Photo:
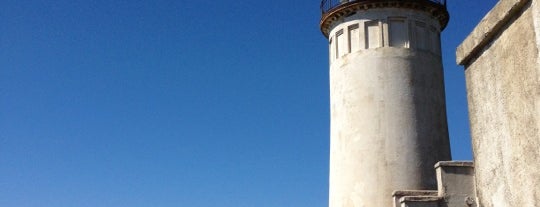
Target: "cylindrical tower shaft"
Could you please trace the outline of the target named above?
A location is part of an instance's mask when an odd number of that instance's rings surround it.
[[[379,0],[342,2],[335,0],[335,5],[326,5],[327,1],[322,1],[323,17],[321,21],[321,31],[329,38],[330,66],[331,123],[330,170],[330,207],[391,207],[392,192],[396,190],[415,190],[436,189],[436,180],[433,168],[436,162],[451,159],[447,127],[440,43],[440,33],[449,19],[444,4],[431,0],[407,0],[397,1]]]

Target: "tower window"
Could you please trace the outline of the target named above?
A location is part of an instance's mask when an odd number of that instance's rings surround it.
[[[405,18],[389,18],[388,22],[389,28],[389,44],[391,47],[395,47],[408,48],[409,46],[409,40],[407,24],[406,23]]]
[[[333,61],[336,57],[334,48],[335,48],[333,43],[333,39],[331,36],[329,39],[329,43],[330,59],[330,63],[334,62]]]
[[[416,22],[415,29],[416,42],[417,46],[416,47],[421,50],[427,50],[428,48],[428,43],[429,41],[427,32],[426,28],[426,24],[422,22]]]
[[[339,30],[336,34],[337,55],[337,58],[344,56],[348,51],[348,47],[347,43],[343,30]]]
[[[359,25],[357,24],[355,24],[348,27],[349,37],[349,52],[354,52],[360,50],[360,42]]]
[[[439,32],[434,28],[436,27],[430,26],[429,29],[430,40],[431,50],[434,53],[440,55],[441,52],[439,39]]]
[[[381,31],[379,21],[375,20],[376,21],[370,21],[365,23],[366,39],[366,48],[368,49],[373,48],[377,48],[381,47]]]

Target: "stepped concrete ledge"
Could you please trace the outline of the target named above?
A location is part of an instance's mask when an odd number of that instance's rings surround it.
[[[436,196],[404,196],[406,197],[403,197],[399,200],[403,203],[404,202],[437,202],[444,198]]]
[[[435,167],[438,185],[438,196],[443,197],[443,201],[440,203],[440,207],[458,207],[463,206],[472,207],[476,207],[476,201],[474,179],[474,166],[473,162],[461,161],[444,161],[436,164]]]
[[[405,197],[409,196],[407,197],[415,196],[413,197],[424,196],[429,196],[433,197],[434,196],[438,196],[438,191],[434,190],[400,190],[398,191],[394,191],[392,195],[393,195],[394,205],[396,207],[400,207],[401,205],[401,198]]]
[[[475,192],[474,181],[474,163],[469,161],[440,161],[434,167],[436,172],[437,182],[437,190],[401,190],[392,192],[393,197],[394,207],[477,207]]]
[[[400,203],[399,207],[439,207],[439,203],[444,199],[442,197],[434,196],[405,196],[400,199]]]
[[[530,0],[504,0],[498,2],[495,6],[481,21],[473,31],[463,42],[457,49],[456,54],[456,60],[459,65],[467,65],[470,60],[475,58],[479,52],[483,50],[485,46],[489,44],[494,37],[501,32],[510,20],[515,16],[514,14],[520,11]]]
[[[395,191],[393,192],[393,196],[431,196],[437,196],[437,192],[438,193],[436,190],[398,190],[400,191]]]
[[[474,167],[474,163],[470,161],[440,161],[442,162],[438,162],[434,167],[436,169],[440,167]]]

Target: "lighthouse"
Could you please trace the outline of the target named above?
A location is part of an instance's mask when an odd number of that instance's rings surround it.
[[[322,0],[321,5],[322,16],[320,22],[320,28],[324,36],[328,38],[329,51],[330,107],[331,112],[329,198],[329,207],[392,207],[392,192],[400,189],[417,190],[429,190],[437,188],[436,177],[433,167],[438,161],[451,160],[447,123],[441,54],[440,34],[450,20],[445,0]]]

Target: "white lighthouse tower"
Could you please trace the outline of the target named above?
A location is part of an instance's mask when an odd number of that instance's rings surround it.
[[[440,33],[447,24],[449,17],[444,0],[323,0],[321,4],[322,16],[320,23],[321,32],[329,39],[331,118],[329,207],[392,207],[392,191],[401,189],[416,190],[436,189],[436,179],[433,167],[438,161],[451,160],[447,126],[440,42]]]

